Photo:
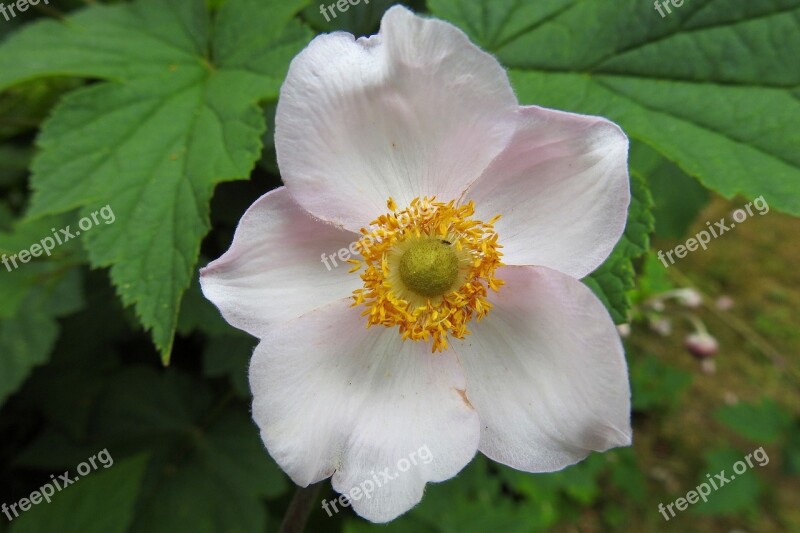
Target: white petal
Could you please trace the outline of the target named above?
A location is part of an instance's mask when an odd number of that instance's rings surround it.
[[[495,226],[504,249],[504,263],[514,265],[541,265],[581,278],[594,270],[607,258],[624,230],[630,196],[627,166],[628,140],[619,127],[603,118],[579,115],[536,107],[523,107],[521,111],[519,128],[508,148],[494,162],[466,194],[466,199],[476,200],[476,217],[485,221],[498,214],[502,216]]]
[[[355,41],[351,34],[339,33],[319,36],[294,59],[282,89],[276,116],[276,147],[283,180],[299,203],[316,216],[355,231],[369,224],[376,216],[386,212],[386,201],[391,196],[402,208],[415,197],[436,195],[441,201],[457,200],[509,142],[516,125],[517,102],[504,70],[494,58],[475,47],[459,29],[442,21],[418,17],[399,5],[385,13],[379,35]]]
[[[367,330],[359,308],[352,308],[348,299],[320,309],[273,329],[256,350],[250,367],[250,384],[254,395],[253,414],[270,454],[298,485],[305,486],[333,475],[332,484],[337,491],[344,493],[369,482],[376,486],[374,475],[380,481],[385,468],[396,478],[375,488],[370,496],[352,500],[355,512],[376,523],[390,520],[419,503],[426,482],[447,480],[461,470],[475,454],[480,434],[478,416],[462,395],[465,385],[464,375],[454,354],[430,354],[430,344],[401,340],[396,328],[374,327]],[[400,472],[406,465],[401,460],[409,460],[408,470]]]
[[[282,322],[345,297],[362,284],[357,273],[347,273],[353,265],[339,260],[339,250],[346,250],[341,257],[348,257],[350,244],[358,240],[359,235],[338,229],[313,218],[294,201],[283,186],[264,195],[251,206],[239,222],[231,247],[226,253],[201,270],[201,284],[204,295],[215,304],[229,323],[259,338],[269,325]],[[323,254],[335,257],[322,259]]]
[[[497,271],[506,284],[492,299],[495,307],[485,319],[473,327],[473,335],[452,344],[467,375],[467,396],[480,415],[482,431],[480,449],[488,457],[517,469],[532,472],[554,471],[582,460],[592,450],[600,451],[631,444],[630,393],[622,344],[608,313],[591,291],[580,282],[564,274],[541,267],[503,267]]]

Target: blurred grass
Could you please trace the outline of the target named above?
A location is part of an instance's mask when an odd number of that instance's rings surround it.
[[[729,311],[711,310],[706,306],[696,312],[720,343],[719,353],[713,358],[714,372],[704,372],[702,363],[690,355],[683,346],[683,338],[691,329],[676,310],[674,317],[675,332],[665,338],[651,331],[643,324],[635,324],[628,345],[633,368],[647,354],[653,354],[666,365],[694,375],[692,382],[678,407],[667,412],[650,413],[635,426],[634,447],[639,463],[657,492],[647,505],[630,507],[633,530],[686,531],[726,531],[737,530],[767,532],[800,531],[800,480],[788,469],[787,458],[800,452],[785,434],[775,444],[744,439],[720,423],[713,415],[721,407],[742,402],[756,403],[764,397],[773,399],[797,420],[800,415],[800,388],[796,376],[800,336],[797,311],[800,307],[800,247],[793,245],[800,230],[800,220],[772,211],[763,215],[755,215],[711,243],[706,251],[696,250],[666,272],[680,286],[686,278],[713,301],[722,296],[730,296],[735,304]],[[703,453],[730,446],[745,454],[763,445],[770,458],[770,464],[751,473],[764,480],[765,490],[756,507],[738,515],[726,517],[698,516],[687,510],[668,523],[657,513],[658,502],[668,503],[695,487],[705,473],[716,473],[705,469]],[[687,233],[689,237],[706,227],[706,221],[716,221],[745,204],[747,200],[715,198],[697,217]],[[780,354],[781,359],[759,348],[750,336],[742,335],[735,323],[749,326]],[[684,241],[676,239],[659,239],[652,248],[667,250]],[[746,481],[741,479],[713,493],[708,500],[729,497],[724,491]],[[598,524],[587,519],[580,531],[594,531]],[[570,525],[560,531],[574,531]]]

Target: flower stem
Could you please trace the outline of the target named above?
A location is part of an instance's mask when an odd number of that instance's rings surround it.
[[[302,533],[305,529],[306,524],[312,509],[318,498],[322,483],[321,482],[304,487],[298,487],[289,505],[278,533]]]

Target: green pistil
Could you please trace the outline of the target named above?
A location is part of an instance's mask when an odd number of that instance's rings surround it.
[[[400,261],[399,270],[401,279],[407,288],[420,296],[429,297],[436,297],[451,291],[458,277],[459,269],[459,258],[451,245],[440,239],[429,238],[415,243],[407,250],[403,254]]]

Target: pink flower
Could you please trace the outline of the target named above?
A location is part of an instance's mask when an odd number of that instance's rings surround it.
[[[294,59],[281,93],[275,126],[278,161],[286,186],[265,194],[243,216],[229,251],[201,271],[202,290],[231,324],[261,339],[250,366],[254,417],[270,455],[301,487],[331,477],[334,489],[350,495],[355,512],[376,523],[391,520],[420,502],[425,484],[452,478],[480,451],[493,460],[527,472],[553,472],[584,459],[590,452],[631,444],[630,397],[625,358],[617,330],[601,302],[579,281],[608,257],[624,228],[630,195],[626,162],[628,142],[620,128],[605,119],[519,105],[503,68],[450,23],[417,17],[403,7],[394,7],[385,14],[379,35],[357,40],[345,32],[319,36]],[[399,471],[397,462],[425,446],[432,459]],[[361,488],[385,471],[395,476],[367,495]]]

